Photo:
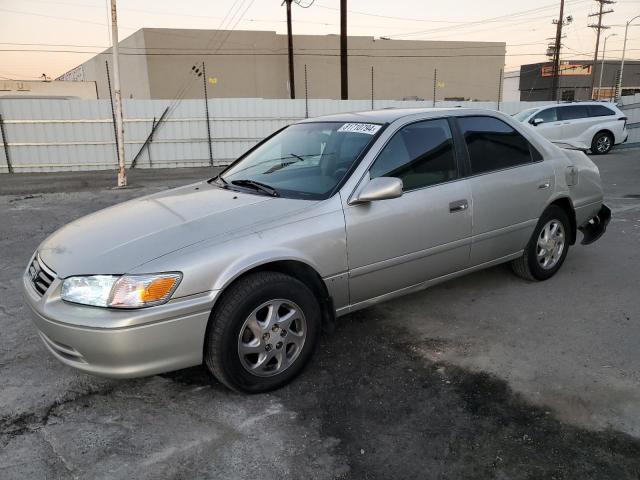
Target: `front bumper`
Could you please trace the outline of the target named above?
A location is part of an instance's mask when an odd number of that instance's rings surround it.
[[[585,224],[578,229],[583,233],[583,239],[581,244],[586,245],[593,243],[599,239],[605,232],[611,218],[611,210],[605,205],[603,203],[597,215],[591,219]]]
[[[59,296],[60,280],[56,279],[42,298],[32,286],[29,278],[25,276],[23,280],[26,301],[32,311],[33,320],[46,347],[62,363],[95,375],[117,378],[128,378],[145,376],[193,366],[202,363],[203,346],[207,323],[215,297],[215,292],[172,301],[164,305],[136,310],[119,310],[75,305],[62,301]]]

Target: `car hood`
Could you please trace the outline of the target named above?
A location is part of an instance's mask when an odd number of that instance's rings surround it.
[[[42,243],[38,250],[42,261],[62,278],[74,275],[103,274],[123,274],[163,255],[218,236],[227,239],[233,234],[247,228],[256,231],[271,220],[284,218],[318,202],[313,201],[278,198],[227,190],[202,182],[129,201],[97,212],[74,221],[55,232]]]

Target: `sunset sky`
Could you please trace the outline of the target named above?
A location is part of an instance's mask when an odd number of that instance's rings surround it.
[[[421,0],[349,0],[349,35],[385,36],[394,39],[505,41],[507,45],[506,71],[516,70],[520,64],[543,60],[548,38],[555,35],[555,27],[550,21],[558,15],[559,1],[541,0],[494,0],[487,2],[472,0],[453,0],[440,2]],[[0,78],[35,79],[43,73],[54,78],[81,63],[110,45],[108,7],[109,0],[0,0]],[[207,29],[225,27],[240,30],[272,30],[286,34],[285,9],[281,0],[118,0],[120,40],[142,27],[161,27]],[[563,58],[592,59],[596,32],[586,26],[594,20],[587,15],[596,11],[596,2],[592,0],[566,0],[565,14],[573,17],[573,21],[565,30]],[[339,32],[339,0],[317,0],[308,8],[294,5],[294,34],[334,34]],[[607,42],[607,58],[620,58],[624,33],[624,22],[640,13],[640,0],[620,0],[611,6],[615,11],[605,17],[605,23],[612,26],[605,34],[617,33]],[[627,59],[640,59],[640,26],[630,27],[627,48]],[[312,0],[301,0],[304,7]],[[227,22],[222,21],[228,12]]]

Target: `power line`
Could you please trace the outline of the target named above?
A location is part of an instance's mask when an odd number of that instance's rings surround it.
[[[501,53],[491,54],[481,54],[473,53],[465,54],[443,55],[387,54],[375,55],[377,54],[365,54],[359,53],[349,54],[353,57],[378,58],[452,58],[485,57],[492,57],[537,56],[541,56],[545,54],[538,52],[506,54]],[[121,52],[120,55],[137,56],[282,56],[288,54],[285,52],[261,52],[205,52],[164,53],[152,52]],[[87,54],[106,55],[110,53],[106,52],[95,52],[85,51],[53,49],[0,49],[0,52],[13,52],[54,53],[64,53]],[[334,57],[339,57],[339,54],[327,53],[320,52],[318,53],[300,53],[301,56]],[[620,51],[622,50],[609,50],[611,52]],[[626,49],[629,51],[640,49]]]
[[[432,33],[438,33],[444,31],[449,31],[453,29],[458,29],[470,26],[492,22],[509,21],[511,20],[518,21],[522,18],[517,18],[533,13],[538,13],[558,6],[554,3],[532,9],[525,10],[508,14],[483,19],[464,23],[456,26],[446,27],[441,27],[433,29],[410,32],[404,34],[394,35],[396,37],[402,37],[413,36]],[[590,1],[591,0],[575,0],[571,3],[573,5]]]
[[[486,45],[448,46],[430,46],[410,48],[376,48],[375,51],[404,51],[427,50],[466,50],[496,48],[540,45],[540,42],[534,42],[518,44],[504,44],[497,42],[476,42],[479,43],[486,43]],[[96,45],[66,44],[32,43],[8,42],[0,42],[0,45],[25,46],[63,47],[86,48],[95,48],[106,49],[110,46]],[[205,52],[205,48],[198,48],[190,47],[186,48],[176,47],[119,47],[124,50],[144,50],[189,51],[201,51]],[[273,49],[269,48],[250,47],[252,48],[233,48],[230,50],[239,51],[246,51],[267,50],[274,52],[287,49],[285,47]],[[297,47],[295,51],[316,51],[339,50],[337,47],[328,47],[324,48],[320,47],[311,48]],[[368,48],[350,48],[350,51],[367,50],[371,50]],[[453,44],[459,42],[449,42]],[[494,45],[487,45],[490,43]]]

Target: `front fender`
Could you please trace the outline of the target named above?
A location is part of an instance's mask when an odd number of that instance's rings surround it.
[[[293,261],[305,264],[316,272],[319,271],[318,267],[312,259],[301,252],[288,248],[275,248],[253,253],[251,253],[236,259],[225,267],[217,276],[212,290],[223,290],[235,280],[247,272],[259,267],[280,261]]]

